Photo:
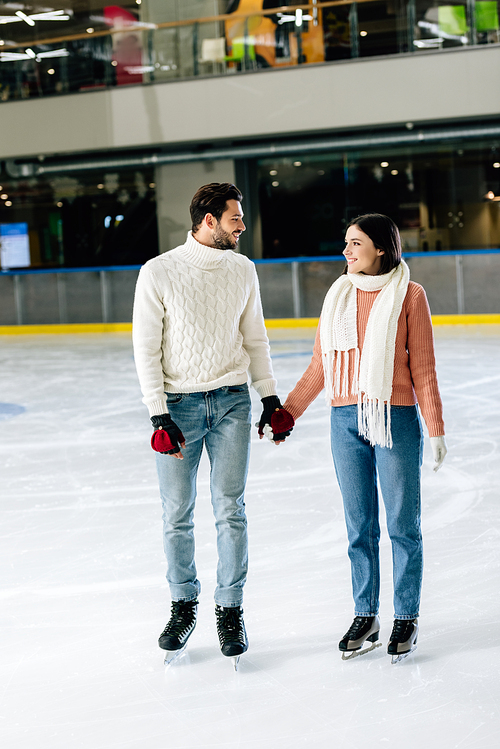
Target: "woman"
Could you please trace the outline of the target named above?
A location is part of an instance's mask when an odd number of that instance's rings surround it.
[[[297,420],[324,387],[331,410],[331,445],[336,473],[343,499],[349,545],[355,613],[354,621],[339,645],[344,659],[376,648],[380,630],[379,609],[379,507],[377,481],[378,477],[386,511],[388,532],[392,543],[394,596],[394,624],[388,646],[393,662],[409,654],[416,646],[423,565],[420,520],[420,473],[423,450],[423,438],[417,403],[426,423],[435,461],[434,471],[439,469],[446,454],[441,400],[436,377],[431,316],[424,289],[409,279],[409,268],[401,258],[401,244],[398,230],[392,219],[380,214],[366,214],[353,220],[347,228],[344,254],[348,266],[326,294],[316,337],[313,356],[308,368],[285,402],[284,408]]]

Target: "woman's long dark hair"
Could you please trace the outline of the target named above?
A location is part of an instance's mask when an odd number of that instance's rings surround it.
[[[381,264],[378,275],[386,274],[399,265],[401,261],[401,241],[398,228],[392,219],[382,214],[373,213],[359,216],[353,219],[347,227],[356,226],[371,239],[376,249],[384,250],[384,254],[380,256],[381,258]],[[344,272],[348,272],[346,267]]]

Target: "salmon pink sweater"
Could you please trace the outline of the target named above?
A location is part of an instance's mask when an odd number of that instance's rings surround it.
[[[444,435],[443,409],[437,381],[435,362],[431,314],[424,289],[418,284],[410,281],[398,322],[395,346],[394,374],[391,401],[391,406],[411,406],[418,403],[430,437]],[[287,398],[284,407],[295,419],[299,418],[324,387],[323,360],[318,326],[311,362],[304,374]],[[360,352],[362,351],[368,318],[374,301],[380,292],[368,292],[357,289],[357,333]],[[333,407],[357,404],[357,395],[350,395],[346,398],[336,397],[330,402]],[[349,353],[349,387],[353,378],[355,353],[353,349]]]

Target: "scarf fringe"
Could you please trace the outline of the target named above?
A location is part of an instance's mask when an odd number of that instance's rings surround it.
[[[391,410],[390,403],[377,399],[368,399],[367,395],[364,393],[359,395],[358,402],[358,432],[362,436],[373,446],[378,445],[382,447],[392,448],[393,444],[391,432]]]
[[[360,358],[360,351],[358,347],[356,347],[355,352],[355,356],[354,371],[351,389],[351,395],[358,395],[359,385],[359,380]]]
[[[326,397],[327,404],[330,404],[331,400],[336,397],[348,398],[349,394],[349,350],[335,351],[324,354],[324,366]],[[354,374],[351,385],[351,395],[358,395],[360,352],[356,347],[355,352]]]

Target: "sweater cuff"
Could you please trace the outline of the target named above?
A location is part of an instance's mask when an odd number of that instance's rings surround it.
[[[277,381],[274,379],[267,379],[269,380],[264,380],[253,382],[252,385],[259,395],[261,399],[265,397],[270,396],[277,395]]]
[[[149,412],[149,416],[157,416],[169,413],[167,404],[166,399],[160,399],[150,403],[146,403]]]
[[[429,437],[445,436],[445,430],[443,421],[438,423],[427,425]]]

